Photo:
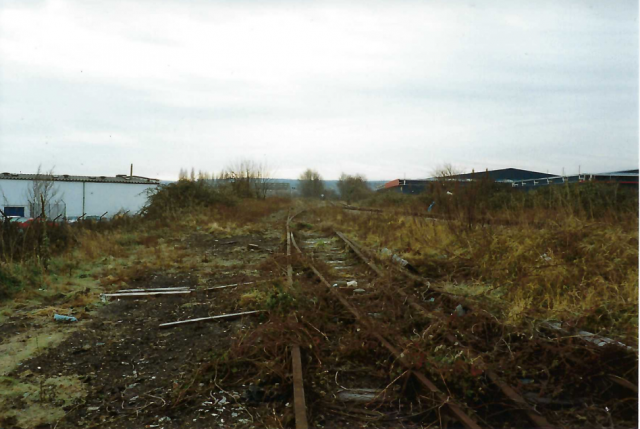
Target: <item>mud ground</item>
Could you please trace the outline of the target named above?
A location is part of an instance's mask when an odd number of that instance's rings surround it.
[[[128,283],[125,288],[157,288],[186,286],[196,290],[191,294],[115,300],[105,303],[97,302],[79,316],[79,322],[66,324],[55,323],[51,314],[25,318],[23,314],[32,314],[37,308],[24,308],[23,313],[10,318],[0,326],[0,346],[10,357],[0,369],[0,428],[197,428],[254,426],[255,412],[273,412],[268,404],[258,404],[249,409],[243,399],[254,388],[245,385],[218,387],[215,382],[198,391],[202,393],[185,398],[180,395],[190,389],[199,367],[228,350],[228,345],[265,320],[263,315],[159,329],[161,323],[251,310],[241,306],[241,296],[249,291],[269,286],[269,280],[279,276],[279,268],[272,255],[281,251],[281,231],[275,228],[258,234],[226,235],[219,237],[209,232],[195,231],[176,241],[175,245],[197,261],[197,268],[150,272],[137,281]],[[206,287],[261,280],[263,283],[209,291]],[[258,248],[250,249],[247,244],[256,244]]]

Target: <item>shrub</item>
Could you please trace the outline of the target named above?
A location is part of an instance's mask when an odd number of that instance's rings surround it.
[[[234,204],[236,200],[221,192],[206,180],[191,181],[189,180],[178,180],[180,181],[162,186],[149,195],[147,205],[143,208],[142,213],[147,219],[160,219],[167,216],[174,217],[182,213],[187,210],[191,211],[196,208],[207,208],[221,205],[226,206],[230,206]]]
[[[22,289],[23,285],[21,281],[7,268],[0,265],[0,301],[8,298],[21,289]]]
[[[343,173],[340,177],[337,185],[342,199],[347,201],[349,204],[354,201],[360,201],[372,195],[373,191],[368,186],[366,178],[362,175],[348,175]]]

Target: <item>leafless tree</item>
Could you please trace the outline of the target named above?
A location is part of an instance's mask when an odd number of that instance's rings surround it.
[[[197,180],[200,181],[205,181],[209,182],[213,179],[214,175],[210,173],[202,170],[199,170],[197,176]]]
[[[61,203],[61,195],[59,195],[59,189],[54,180],[53,169],[43,172],[41,166],[39,166],[36,174],[31,186],[27,191],[27,199],[32,217],[36,217],[43,214],[46,216],[51,216],[51,204],[57,205]],[[61,211],[58,207],[57,211]],[[63,213],[55,213],[57,215]]]
[[[460,168],[455,166],[450,163],[446,163],[436,167],[433,171],[433,177],[440,178],[446,178],[458,175],[465,172]]]
[[[228,185],[236,196],[246,198],[253,198],[262,199],[266,198],[272,178],[272,174],[267,164],[245,159],[229,165],[219,176],[220,181]]]
[[[178,179],[181,180],[188,180],[188,173],[187,169],[181,168],[179,172],[179,176]]]

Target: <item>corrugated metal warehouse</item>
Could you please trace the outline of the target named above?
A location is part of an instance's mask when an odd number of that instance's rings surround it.
[[[55,217],[61,215],[67,217],[81,216],[85,214],[89,216],[101,216],[106,213],[106,218],[124,212],[137,213],[146,203],[148,191],[156,188],[160,184],[158,180],[136,176],[118,175],[114,177],[98,176],[47,175],[0,173],[0,205],[7,216],[37,217],[41,211],[39,201],[33,201],[34,189],[46,182],[48,183],[51,191],[45,209],[47,217]]]

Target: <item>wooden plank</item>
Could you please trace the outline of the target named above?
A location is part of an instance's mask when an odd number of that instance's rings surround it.
[[[206,288],[203,290],[214,290],[228,288],[233,287],[237,287],[242,285],[246,285],[255,284],[258,282],[247,282],[243,283],[239,283],[226,285],[215,286]]]
[[[181,291],[157,292],[150,292],[128,293],[121,293],[105,294],[102,296],[109,298],[126,298],[145,297],[149,296],[172,295],[189,294],[193,291],[189,290],[179,290]]]
[[[291,349],[293,374],[294,394],[294,410],[296,426],[296,429],[308,429],[309,427],[307,419],[305,398],[304,391],[302,370],[301,355],[299,346],[295,345]]]
[[[125,293],[144,292],[148,292],[175,291],[192,290],[191,288],[187,287],[171,287],[169,288],[152,288],[132,289],[128,289],[118,290],[117,293]]]
[[[159,327],[162,328],[168,328],[180,325],[186,324],[197,323],[205,321],[209,321],[233,318],[256,314],[264,312],[264,310],[255,310],[257,311],[252,311],[237,313],[227,314],[215,316],[199,318],[173,322],[160,324]]]

